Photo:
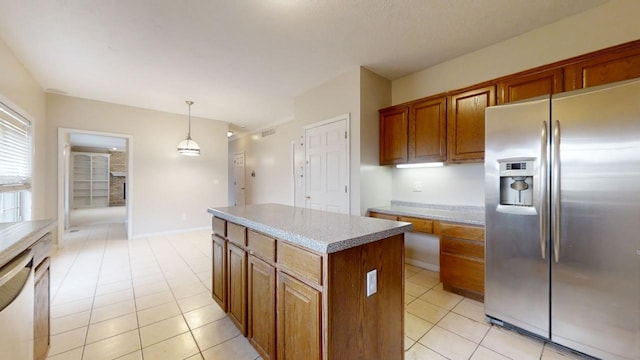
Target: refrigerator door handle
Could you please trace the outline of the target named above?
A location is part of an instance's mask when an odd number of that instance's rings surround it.
[[[552,222],[553,232],[554,254],[555,262],[558,263],[560,256],[560,210],[560,171],[561,167],[560,160],[560,123],[557,119],[554,124],[553,143],[553,159],[552,182],[552,192],[551,190],[553,209],[553,224]]]
[[[548,132],[547,122],[543,120],[541,134],[540,172],[539,174],[540,178],[539,195],[540,207],[540,243],[542,259],[546,259],[546,253],[548,230],[548,222],[547,218],[548,206],[548,202],[546,197],[547,189],[547,170],[548,162],[547,164]]]

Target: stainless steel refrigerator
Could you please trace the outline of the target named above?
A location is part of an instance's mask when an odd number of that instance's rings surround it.
[[[487,108],[486,115],[485,191],[486,232],[485,313],[495,323],[519,329],[583,353],[603,359],[640,359],[640,81],[636,80],[537,98],[528,101]]]

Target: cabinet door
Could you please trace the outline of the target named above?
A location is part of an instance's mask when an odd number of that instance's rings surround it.
[[[277,297],[278,310],[277,319],[278,359],[290,360],[307,359],[305,360],[322,359],[321,318],[321,293],[307,285],[281,272],[278,272]]]
[[[553,69],[523,76],[515,76],[504,79],[498,83],[498,104],[503,104],[515,101],[531,98],[542,95],[559,93],[563,91],[564,82],[562,69]]]
[[[408,158],[408,107],[402,107],[380,110],[380,165],[387,165],[407,162]]]
[[[495,105],[495,86],[489,86],[453,95],[451,97],[448,119],[448,127],[447,131],[448,135],[448,161],[455,162],[482,162],[484,158],[485,118],[485,109],[489,106]]]
[[[212,235],[212,250],[213,254],[212,263],[212,297],[226,313],[228,309],[227,304],[227,274],[226,270],[227,266],[226,261],[226,251],[227,253],[226,245],[227,241],[215,235]]]
[[[247,255],[245,251],[231,243],[227,243],[228,281],[228,313],[229,317],[235,324],[243,335],[246,336],[247,324],[246,320],[247,308],[246,303],[247,295],[246,291],[247,285],[246,281]]]
[[[38,267],[35,272],[34,305],[34,360],[43,360],[47,358],[50,342],[50,261],[47,257]]]
[[[276,295],[276,272],[274,267],[259,259],[254,256],[249,256],[248,269],[248,339],[264,360],[275,359],[276,344],[275,341],[276,323],[275,319],[276,309],[275,299]]]
[[[481,259],[451,254],[443,252],[440,256],[440,265],[441,271],[440,276],[444,289],[450,291],[481,301],[484,299],[484,261]]]
[[[444,289],[450,291],[481,301],[484,299],[484,228],[475,226],[446,223],[440,223],[440,276]]]
[[[418,102],[411,104],[409,120],[409,162],[421,162],[446,161],[446,98],[442,97]]]
[[[640,77],[640,47],[635,41],[631,48],[613,52],[605,52],[601,54],[596,54],[588,59],[568,66],[566,68],[565,90],[571,90],[606,84]]]

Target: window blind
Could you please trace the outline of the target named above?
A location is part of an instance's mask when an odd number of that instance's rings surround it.
[[[23,116],[19,114],[4,103],[0,102],[0,192],[27,190],[31,187],[32,172],[31,159],[31,122]]]

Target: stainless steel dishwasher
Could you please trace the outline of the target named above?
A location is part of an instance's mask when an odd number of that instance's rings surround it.
[[[34,284],[33,253],[29,250],[20,255],[0,269],[0,354],[7,359],[22,359],[29,360],[33,359],[34,305]]]

